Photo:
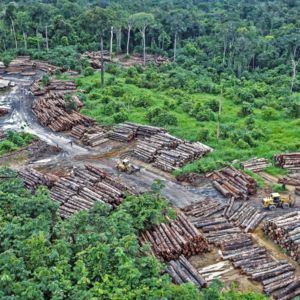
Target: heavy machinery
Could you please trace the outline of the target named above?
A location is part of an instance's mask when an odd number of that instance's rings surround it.
[[[277,209],[275,208],[281,207],[284,209],[286,209],[290,207],[293,203],[290,195],[281,195],[278,193],[272,193],[271,192],[270,197],[264,198],[262,202],[264,207],[269,209],[272,210]]]
[[[121,172],[126,172],[124,173],[132,174],[140,170],[140,168],[133,165],[132,165],[128,159],[124,159],[119,161],[118,162],[116,165],[116,169]]]

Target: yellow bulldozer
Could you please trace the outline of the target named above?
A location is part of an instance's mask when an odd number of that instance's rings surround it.
[[[125,159],[118,161],[116,165],[116,169],[120,172],[124,172],[130,174],[132,174],[139,171],[140,169],[140,168],[133,165],[132,165],[128,159]]]
[[[262,202],[263,206],[268,209],[273,210],[279,207],[286,209],[292,206],[293,206],[293,201],[291,196],[289,195],[281,195],[278,193],[271,193],[269,197],[264,198]]]

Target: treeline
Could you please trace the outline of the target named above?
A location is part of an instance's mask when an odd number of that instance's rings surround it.
[[[289,86],[291,90],[299,90],[297,79],[297,68],[300,55],[300,23],[298,17],[300,6],[300,1],[296,0],[250,1],[245,0],[209,1],[148,0],[142,1],[136,0],[130,1],[110,0],[92,1],[84,0],[70,1],[66,0],[62,1],[28,1],[24,0],[14,2],[4,1],[0,6],[1,13],[0,30],[0,51],[14,49],[19,53],[25,53],[32,49],[36,51],[49,51],[59,46],[73,46],[80,52],[99,49],[101,36],[104,40],[104,47],[112,53],[129,53],[135,52],[143,53],[144,47],[149,52],[166,55],[184,65],[186,57],[195,64],[201,64],[206,70],[220,73],[224,72],[235,75],[241,78],[249,73],[264,71],[275,68],[277,73],[286,75],[290,77]]]

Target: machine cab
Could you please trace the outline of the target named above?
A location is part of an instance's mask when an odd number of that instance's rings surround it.
[[[279,204],[280,200],[280,194],[278,193],[273,193],[272,192],[271,197],[273,200],[275,204]]]

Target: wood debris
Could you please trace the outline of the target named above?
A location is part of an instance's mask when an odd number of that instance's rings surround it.
[[[76,85],[74,81],[70,80],[55,80],[51,79],[47,85],[43,85],[41,81],[37,81],[31,86],[31,90],[35,96],[47,96],[48,93],[54,92],[57,94],[69,94],[73,92],[76,92]],[[79,99],[75,98],[75,102],[78,104],[83,105],[82,104]],[[74,102],[74,97],[73,100]]]
[[[271,166],[271,164],[267,159],[261,158],[255,158],[242,162],[241,163],[242,168],[253,172],[258,172],[262,171],[267,168]]]
[[[178,212],[176,219],[172,220],[168,219],[168,223],[166,224],[163,223],[151,229],[141,233],[140,240],[142,244],[146,243],[150,243],[153,254],[159,258],[168,261],[178,259],[182,254],[188,257],[198,254],[202,253],[208,250],[208,245],[206,240],[203,236],[188,220],[184,214]]]
[[[248,199],[249,195],[254,195],[257,191],[257,184],[255,180],[250,176],[243,172],[233,167],[228,167],[212,173],[208,175],[208,178],[211,179],[214,186],[222,195],[228,198],[233,198],[237,200],[244,200]]]
[[[268,220],[264,223],[264,231],[266,235],[270,238],[276,243],[280,245],[293,259],[300,263],[300,211],[292,212],[275,218]]]
[[[283,168],[291,170],[296,170],[294,171],[300,170],[300,152],[296,152],[292,153],[286,153],[274,155],[275,164]]]
[[[100,69],[101,67],[101,51],[94,51],[92,52],[86,52],[80,57],[83,59],[87,59],[90,64],[92,68],[96,69]],[[111,57],[110,56],[109,51],[104,50],[103,53],[103,57],[104,61],[109,62],[111,61]]]
[[[222,261],[215,264],[207,266],[198,270],[198,271],[203,278],[209,283],[217,279],[222,280],[222,278],[221,276],[229,272],[234,269],[231,265],[229,261]]]
[[[203,288],[207,287],[207,283],[204,279],[186,258],[184,255],[180,255],[178,259],[176,260],[171,260],[168,264],[167,268],[166,269],[167,273],[171,276],[172,279],[175,284],[191,283],[195,284],[198,288]]]

